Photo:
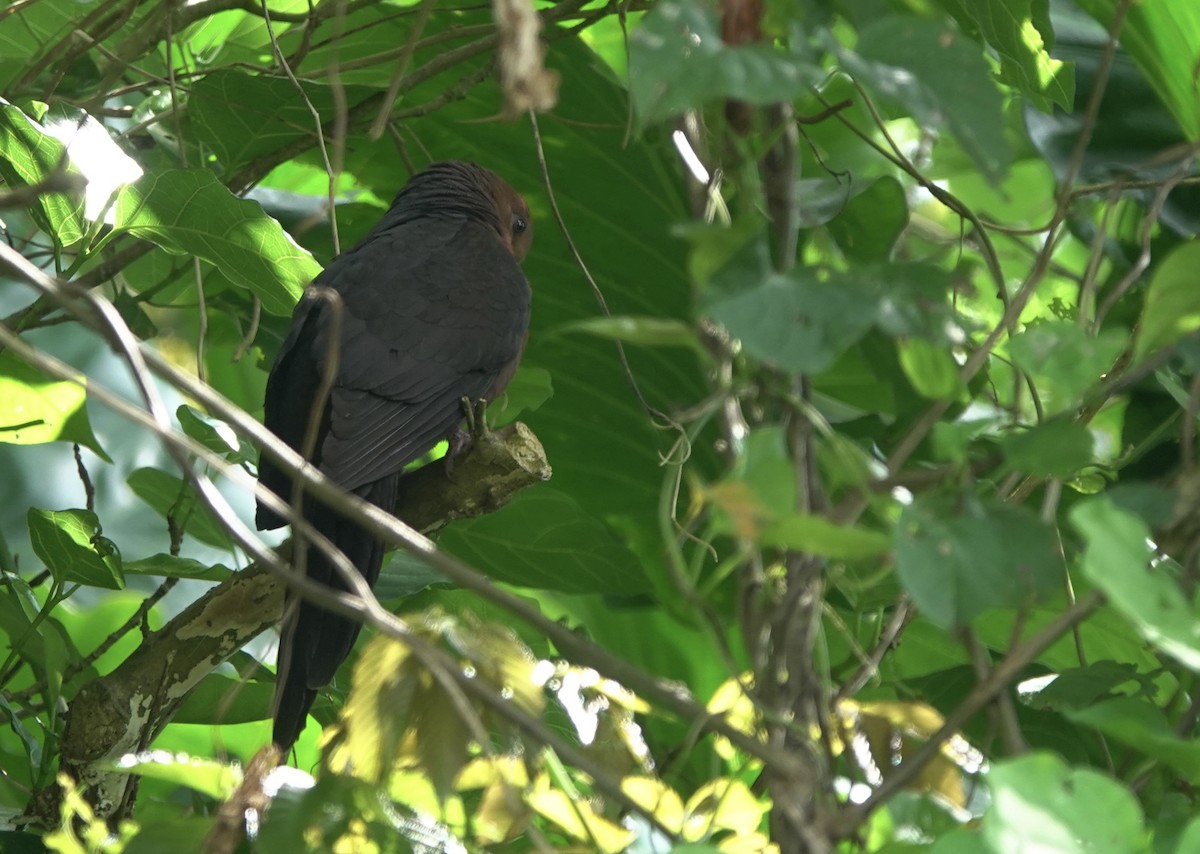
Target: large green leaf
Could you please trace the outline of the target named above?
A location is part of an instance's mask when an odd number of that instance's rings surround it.
[[[238,199],[208,169],[170,169],[148,175],[121,190],[116,201],[114,230],[144,238],[175,254],[196,256],[213,264],[231,281],[260,297],[264,310],[281,315],[289,314],[307,284],[321,271],[319,265],[283,231],[278,222],[267,216],[257,202]]]
[[[334,115],[337,102],[331,86],[308,81],[294,83],[285,76],[271,77],[233,69],[220,69],[206,75],[191,89],[187,114],[195,139],[212,151],[223,169],[231,171],[307,137],[315,137],[317,128],[312,108],[322,117]],[[341,95],[350,106],[361,102],[376,91],[367,87],[343,85]]]
[[[523,586],[577,593],[613,592],[635,593],[649,588],[644,569],[634,554],[614,537],[601,522],[583,511],[571,497],[550,487],[540,487],[522,492],[502,511],[451,525],[440,537],[440,544],[498,580]]]

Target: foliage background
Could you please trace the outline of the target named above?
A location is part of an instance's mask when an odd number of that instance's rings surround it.
[[[438,546],[498,582],[545,619],[531,625],[496,596],[442,583],[412,557],[396,557],[377,592],[422,637],[492,691],[462,704],[421,655],[381,641],[365,648],[316,710],[337,735],[323,754],[311,721],[294,758],[320,785],[283,785],[253,846],[405,850],[424,834],[451,833],[476,850],[1016,850],[1195,851],[1200,840],[1192,788],[1200,771],[1194,467],[1200,380],[1196,141],[1200,133],[1200,14],[1188,0],[1012,0],[563,3],[540,5],[546,66],[558,75],[557,103],[540,115],[500,119],[515,85],[504,52],[524,7],[371,2],[170,4],[18,0],[0,11],[0,198],[9,248],[110,303],[139,340],[254,415],[292,304],[317,267],[368,229],[410,172],[435,159],[471,158],[501,173],[529,199],[538,231],[526,269],[536,294],[529,350],[499,420],[522,419],[543,442],[555,476],[496,513],[448,527]],[[0,806],[14,819],[55,779],[66,712],[80,688],[109,672],[177,610],[251,557],[201,504],[156,436],[98,405],[99,385],[140,400],[126,360],[6,261],[0,382],[2,524]],[[145,780],[121,836],[104,841],[83,800],[64,798],[70,821],[50,836],[12,830],[0,845],[65,850],[195,848],[268,732],[269,642],[259,642],[210,675],[136,767]],[[249,470],[256,454],[189,394],[162,389],[184,432]],[[94,391],[47,379],[25,363],[13,337],[74,366]],[[249,518],[250,493],[209,467],[235,511]],[[675,148],[685,138],[709,174],[704,185]],[[497,718],[513,702],[544,727]],[[537,660],[555,662],[554,678],[534,683]],[[87,497],[71,444],[96,491]]]

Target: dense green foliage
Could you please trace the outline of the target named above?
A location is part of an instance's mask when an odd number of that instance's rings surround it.
[[[558,75],[557,101],[534,118],[517,102],[519,58],[543,102],[554,89],[520,30],[531,11],[518,0],[474,8],[377,0],[163,3],[13,0],[0,13],[0,196],[5,240],[0,291],[0,819],[0,851],[195,851],[240,782],[272,804],[233,809],[235,833],[254,814],[248,850],[463,850],[664,851],[1190,852],[1199,850],[1200,670],[1197,426],[1200,403],[1200,202],[1200,8],[1190,0],[750,0],[539,4],[546,67]],[[525,422],[542,442],[555,473],[495,512],[446,526],[437,546],[498,584],[452,583],[412,554],[396,553],[376,593],[403,622],[376,619],[336,683],[319,700],[286,779],[241,769],[269,739],[270,644],[211,661],[183,702],[169,677],[128,685],[112,673],[156,644],[189,642],[168,619],[255,558],[246,537],[256,452],[236,413],[259,417],[265,377],[297,297],[323,262],[369,229],[413,169],[447,158],[471,158],[500,173],[528,198],[538,231],[525,269],[535,289],[532,333],[521,370],[491,420]],[[147,727],[125,759],[63,756],[87,722],[69,717],[99,693],[128,699],[126,718]],[[94,800],[115,779],[141,779],[117,803]],[[181,387],[180,372],[199,377],[225,401]],[[168,433],[192,440],[168,454]]]

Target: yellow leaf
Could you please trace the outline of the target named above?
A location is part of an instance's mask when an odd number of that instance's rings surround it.
[[[543,777],[528,798],[529,804],[541,815],[575,838],[593,844],[596,854],[617,854],[633,841],[635,834],[598,815],[588,802],[583,800],[572,800],[562,791],[549,788],[548,780]]]
[[[623,779],[621,785],[622,791],[654,818],[666,829],[677,834],[682,832],[684,817],[684,806],[678,793],[662,781],[651,777],[631,776]]]
[[[717,830],[731,830],[738,834],[756,831],[771,807],[770,799],[758,799],[742,781],[726,778],[721,778],[707,783],[696,791],[688,801],[687,808],[688,816],[684,832],[685,838],[694,841],[706,838]]]

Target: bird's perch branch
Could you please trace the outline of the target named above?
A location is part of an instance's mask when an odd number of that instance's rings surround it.
[[[112,816],[120,811],[131,777],[109,770],[122,755],[145,747],[168,723],[185,697],[206,675],[279,619],[282,611],[284,582],[261,564],[253,564],[208,591],[158,631],[146,636],[139,648],[111,673],[84,686],[70,704],[60,752],[60,769],[87,786],[98,815]],[[412,474],[394,514],[422,533],[429,534],[456,520],[487,514],[503,507],[519,490],[550,478],[550,468],[536,435],[519,422],[478,440],[455,461],[453,481],[447,477],[441,461]],[[35,823],[53,827],[59,821],[57,785],[38,792],[29,808],[28,818]]]

